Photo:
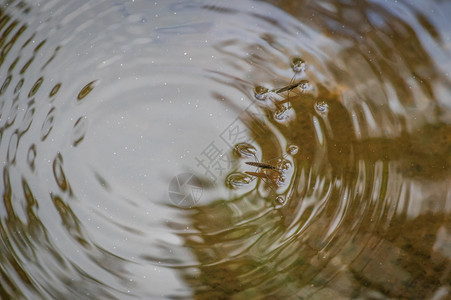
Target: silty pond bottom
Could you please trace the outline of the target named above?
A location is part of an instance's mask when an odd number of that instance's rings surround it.
[[[122,1],[10,1],[1,1],[0,22],[0,299],[447,299],[451,293],[451,53],[450,1],[352,1],[252,0]]]

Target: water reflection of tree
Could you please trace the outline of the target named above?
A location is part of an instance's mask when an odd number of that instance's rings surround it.
[[[405,21],[375,2],[355,1],[350,4],[340,1],[328,1],[335,8],[328,10],[313,1],[270,1],[313,26],[336,38],[355,42],[338,55],[350,67],[343,71],[331,63],[329,67],[340,85],[345,86],[360,99],[364,99],[378,125],[388,122],[386,128],[393,129],[373,136],[368,128],[362,128],[363,138],[356,138],[355,126],[356,118],[361,126],[366,116],[358,116],[359,110],[342,99],[346,91],[331,91],[319,84],[317,97],[307,94],[291,98],[290,105],[297,116],[285,127],[272,120],[273,109],[265,107],[268,118],[290,144],[300,145],[300,149],[294,160],[295,178],[285,195],[289,199],[284,207],[275,210],[270,195],[264,199],[257,189],[233,199],[219,199],[208,205],[193,208],[190,212],[190,220],[199,233],[181,234],[186,246],[192,249],[199,263],[197,272],[182,270],[182,276],[193,288],[196,298],[308,298],[397,298],[420,299],[445,294],[449,288],[450,268],[449,250],[450,214],[442,210],[447,204],[449,191],[446,182],[450,180],[451,126],[443,120],[443,112],[434,92],[434,84],[443,80],[428,52],[424,48],[416,31]],[[389,108],[390,97],[382,92],[384,84],[389,84],[404,109],[421,106],[426,102],[432,105],[429,116],[413,124],[406,113],[395,115]],[[268,127],[265,133],[254,138],[261,148],[264,160],[279,156],[284,152]],[[418,22],[439,45],[441,37],[423,13],[412,10]],[[326,142],[320,145],[313,119],[321,125]],[[317,113],[314,105],[320,101],[328,106],[327,116]],[[258,132],[263,127],[255,120],[246,120],[252,132]],[[418,199],[423,212],[412,214],[409,210]],[[306,205],[304,201],[327,199],[319,205]],[[425,196],[414,196],[416,186]],[[384,22],[375,26],[375,17]],[[313,11],[316,18],[310,18]]]

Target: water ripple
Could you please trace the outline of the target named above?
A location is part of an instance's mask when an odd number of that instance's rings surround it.
[[[1,298],[102,298],[106,299],[191,298],[201,299],[242,298],[308,299],[313,298],[437,298],[449,292],[450,240],[449,236],[451,141],[448,22],[446,14],[451,8],[447,3],[429,2],[427,11],[421,2],[344,1],[233,1],[221,4],[210,1],[123,1],[117,3],[45,1],[33,6],[26,1],[6,1],[0,10],[0,148],[1,176],[0,239]]]

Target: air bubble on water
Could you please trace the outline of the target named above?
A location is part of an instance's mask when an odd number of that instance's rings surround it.
[[[240,157],[256,157],[257,149],[252,145],[248,143],[242,142],[244,143],[239,143],[234,146],[234,152]]]
[[[296,57],[292,59],[291,64],[292,70],[297,73],[302,72],[304,72],[306,68],[306,65],[304,60],[298,57]]]
[[[276,208],[279,208],[285,205],[286,201],[284,197],[282,196],[278,196],[275,198],[275,202],[274,200]]]
[[[262,86],[257,86],[254,91],[255,98],[262,101],[266,99],[269,91],[269,89]]]
[[[287,153],[291,155],[296,155],[298,153],[299,147],[295,145],[290,145],[287,150]]]
[[[283,106],[279,108],[274,112],[274,119],[278,121],[283,121],[287,119],[288,117],[287,113],[288,109],[286,106]]]
[[[86,117],[82,116],[83,117],[78,118],[73,127],[72,142],[72,144],[75,148],[84,138],[86,133],[86,129],[87,123]]]
[[[298,88],[303,92],[310,91],[314,88],[313,87],[308,81],[305,81],[300,84]]]
[[[315,109],[318,114],[322,115],[327,114],[328,110],[328,104],[326,102],[322,101],[315,103]]]

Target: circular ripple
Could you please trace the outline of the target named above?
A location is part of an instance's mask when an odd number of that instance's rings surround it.
[[[0,210],[2,298],[92,298],[121,299],[166,297],[173,298],[428,298],[438,298],[449,291],[446,273],[449,268],[449,215],[450,119],[448,67],[451,61],[446,39],[448,4],[426,11],[421,3],[366,1],[351,5],[337,1],[278,1],[277,7],[267,2],[239,1],[216,4],[206,1],[164,1],[75,2],[55,1],[33,5],[12,1],[0,11],[0,147],[2,204]]]

